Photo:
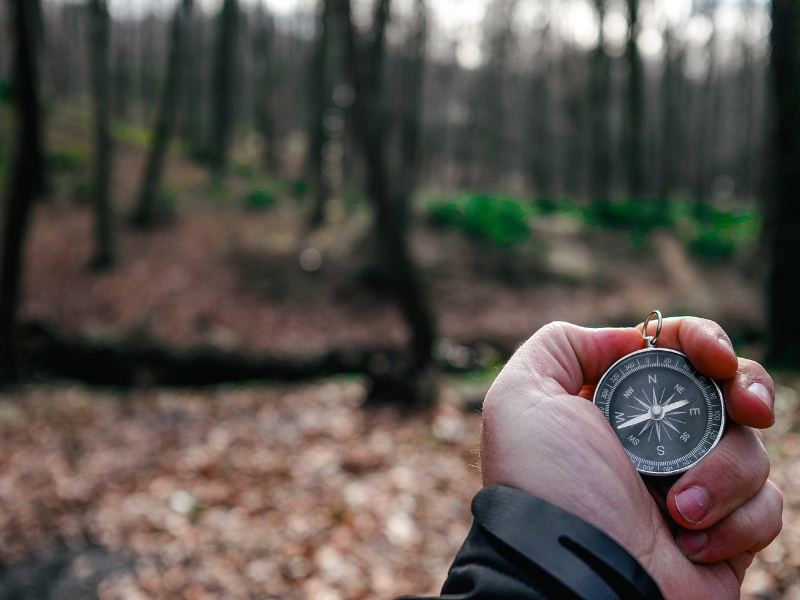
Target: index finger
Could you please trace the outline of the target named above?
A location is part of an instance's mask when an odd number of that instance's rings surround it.
[[[771,378],[758,363],[737,357],[729,338],[722,328],[715,322],[694,317],[674,317],[663,320],[662,330],[658,338],[657,346],[682,351],[697,369],[706,375],[722,380],[723,395],[728,413],[738,423],[751,427],[760,428],[770,427],[774,421],[774,388]],[[648,334],[655,333],[656,324],[651,322],[648,327]]]
[[[675,350],[684,353],[695,367],[705,375],[718,379],[729,379],[735,375],[738,364],[738,360],[729,337],[719,325],[712,321],[695,317],[671,317],[663,320],[662,330],[657,341],[657,346]],[[652,321],[648,324],[648,335],[655,334],[657,324]]]

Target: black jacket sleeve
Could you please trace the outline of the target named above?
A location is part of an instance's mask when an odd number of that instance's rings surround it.
[[[450,570],[440,596],[444,600],[518,599],[523,600],[664,600],[659,588],[650,576],[627,551],[601,531],[572,514],[519,490],[500,486],[490,486],[477,493],[472,503],[473,525]]]

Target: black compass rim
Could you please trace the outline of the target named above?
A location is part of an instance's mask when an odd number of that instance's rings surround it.
[[[651,471],[639,468],[631,461],[635,469],[641,474],[659,477],[665,477],[683,473],[700,463],[714,449],[721,439],[724,433],[726,422],[726,410],[724,398],[716,379],[704,374],[716,390],[721,406],[721,416],[719,432],[708,450],[699,459],[687,466],[666,472],[662,471]],[[621,357],[610,366],[606,370],[597,382],[592,398],[592,403],[602,412],[604,420],[611,425],[598,402],[598,395],[601,388],[601,384],[608,374],[621,363],[637,355],[658,351],[674,354],[682,357],[691,365],[695,372],[701,373],[688,358],[684,353],[669,348],[651,347],[632,352]],[[623,447],[627,455],[628,450]]]

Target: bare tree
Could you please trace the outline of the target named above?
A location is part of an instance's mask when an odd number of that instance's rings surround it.
[[[638,10],[639,0],[628,0],[629,22],[629,36],[625,50],[626,58],[629,68],[626,108],[627,117],[625,121],[624,150],[623,154],[625,158],[628,175],[628,184],[631,195],[635,198],[641,197],[646,191],[644,167],[642,155],[643,143],[642,145],[644,116],[644,66],[637,45],[637,38],[639,31]]]
[[[221,181],[227,169],[229,148],[231,141],[233,107],[234,75],[239,15],[239,8],[237,0],[224,0],[219,18],[213,90],[214,103],[211,154],[213,176],[216,181]]]
[[[116,261],[116,252],[110,187],[112,171],[113,142],[110,129],[109,51],[110,19],[106,0],[89,0],[90,38],[90,60],[92,69],[93,96],[95,124],[95,166],[93,195],[95,211],[95,241],[94,254],[88,265],[93,269],[102,270],[112,267]]]
[[[185,53],[184,33],[186,20],[190,18],[193,6],[193,0],[180,0],[174,14],[171,26],[171,42],[167,74],[163,92],[161,105],[154,131],[153,139],[136,208],[131,218],[133,225],[143,228],[148,228],[154,225],[158,216],[156,212],[156,200],[160,187],[164,162],[170,138],[173,132],[180,90],[179,85],[183,67],[183,57]]]
[[[34,199],[44,193],[43,151],[38,76],[39,0],[12,0],[10,4],[15,20],[13,29],[16,33],[16,47],[13,70],[13,94],[19,117],[17,154],[11,174],[5,209],[3,228],[3,249],[0,279],[0,384],[12,382],[18,378],[18,362],[15,329],[22,277],[24,242]]]
[[[546,24],[541,33],[541,40],[536,62],[540,65],[538,70],[532,74],[530,89],[530,141],[528,145],[530,149],[529,168],[532,178],[535,191],[541,197],[547,197],[552,194],[554,186],[553,165],[553,143],[550,125],[552,119],[550,103],[550,84],[553,67],[551,53],[551,24]]]
[[[679,119],[680,97],[682,88],[679,74],[682,61],[682,50],[677,49],[673,32],[668,28],[664,32],[665,52],[665,66],[662,84],[662,120],[661,151],[660,155],[661,163],[659,182],[659,198],[667,199],[672,188],[674,188],[679,177],[678,167],[679,163],[680,123]]]
[[[324,123],[325,113],[330,106],[331,100],[331,87],[329,77],[329,50],[332,15],[335,0],[321,0],[320,18],[321,32],[315,49],[312,67],[312,80],[313,90],[312,95],[313,109],[311,123],[310,142],[310,153],[311,173],[314,196],[314,206],[308,226],[312,229],[320,226],[324,220],[324,210],[331,192],[329,185],[323,172],[324,160],[323,154],[326,137]]]
[[[436,383],[432,352],[435,335],[435,323],[420,276],[410,254],[408,235],[410,220],[408,208],[409,197],[414,188],[415,182],[401,177],[408,169],[392,169],[388,159],[385,97],[382,88],[382,71],[385,55],[385,33],[390,13],[390,0],[379,0],[376,6],[371,39],[359,53],[356,48],[355,29],[347,18],[350,56],[354,57],[355,112],[358,117],[357,124],[367,166],[367,192],[376,209],[375,230],[384,272],[412,333],[411,366],[398,375],[403,379],[405,399],[416,405],[429,405],[436,400]],[[408,128],[405,145],[417,149],[419,127]],[[417,78],[412,105],[419,106],[422,78]],[[350,8],[349,0],[343,0],[342,5],[349,16]],[[424,44],[416,43],[418,53],[424,52]],[[417,14],[424,9],[418,4]],[[419,21],[420,28],[425,21]]]
[[[800,325],[791,317],[800,289],[800,204],[797,200],[797,192],[800,188],[800,68],[797,58],[800,47],[800,3],[795,0],[772,0],[771,61],[777,119],[775,130],[777,136],[773,170],[774,201],[771,238],[772,264],[769,287],[769,336],[768,359],[772,365],[796,368],[800,360]]]
[[[280,78],[280,73],[277,61],[273,58],[274,39],[276,34],[273,17],[266,10],[263,2],[259,2],[257,10],[257,29],[253,42],[253,51],[260,74],[254,87],[253,100],[254,117],[255,127],[264,139],[265,147],[263,158],[263,167],[269,173],[274,173],[278,171],[278,154],[277,150],[278,128],[275,112],[275,91]]]
[[[604,46],[603,28],[601,27],[599,40],[592,57],[592,67],[590,75],[591,145],[591,175],[590,179],[591,195],[594,199],[609,199],[612,172],[610,129],[610,95],[609,84],[611,72],[611,62]],[[605,14],[605,0],[595,0],[595,4],[601,25]]]

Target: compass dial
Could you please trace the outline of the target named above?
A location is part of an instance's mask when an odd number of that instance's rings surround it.
[[[639,472],[656,475],[668,475],[685,471],[701,459],[716,445],[722,434],[725,418],[724,405],[720,390],[714,381],[698,372],[682,353],[660,348],[648,348],[625,356],[614,364],[603,376],[595,389],[594,402],[601,410]]]

